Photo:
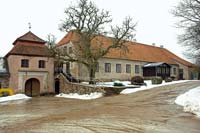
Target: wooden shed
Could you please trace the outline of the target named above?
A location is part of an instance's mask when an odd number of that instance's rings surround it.
[[[155,77],[159,76],[157,77],[162,77],[164,79],[168,77],[170,77],[170,67],[172,67],[168,64],[163,62],[158,62],[156,63],[151,63],[144,65],[143,70],[143,76],[146,77]]]

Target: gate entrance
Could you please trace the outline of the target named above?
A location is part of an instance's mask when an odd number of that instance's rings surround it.
[[[27,80],[25,84],[25,94],[28,96],[33,97],[41,95],[40,94],[40,84],[39,80],[35,79],[36,78],[32,78],[28,80]]]

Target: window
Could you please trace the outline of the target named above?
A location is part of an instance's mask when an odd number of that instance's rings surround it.
[[[21,67],[29,67],[29,60],[27,59],[22,59],[21,62]]]
[[[165,74],[165,68],[163,66],[162,70],[162,74]]]
[[[173,68],[173,74],[176,75],[176,68]]]
[[[116,64],[116,73],[121,73],[121,64]]]
[[[63,53],[66,53],[67,51],[67,46],[64,46],[63,49]]]
[[[179,69],[179,74],[183,74],[183,69]]]
[[[157,69],[157,74],[161,74],[161,68],[159,66]]]
[[[70,68],[73,69],[74,67],[74,63],[72,61],[70,64]]]
[[[131,73],[131,65],[130,64],[126,64],[126,73]]]
[[[73,52],[73,51],[72,47],[69,47],[69,54],[72,54]]]
[[[105,63],[105,72],[110,73],[111,71],[111,63]]]
[[[39,68],[45,68],[45,61],[43,60],[39,60]]]
[[[139,65],[135,65],[135,73],[138,74],[140,73],[140,66]]]
[[[99,72],[99,63],[97,63],[96,66],[96,72]]]
[[[166,74],[169,74],[170,73],[170,69],[168,68],[166,68]]]

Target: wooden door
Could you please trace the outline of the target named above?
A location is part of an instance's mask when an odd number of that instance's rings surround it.
[[[25,84],[25,93],[26,95],[32,97],[41,95],[40,94],[40,84],[38,80],[33,78],[28,80],[27,80]]]

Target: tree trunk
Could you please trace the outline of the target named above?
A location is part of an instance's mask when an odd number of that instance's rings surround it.
[[[95,69],[92,67],[90,67],[89,70],[89,77],[90,81],[89,79],[89,84],[95,84],[95,80],[94,82],[95,76]]]

